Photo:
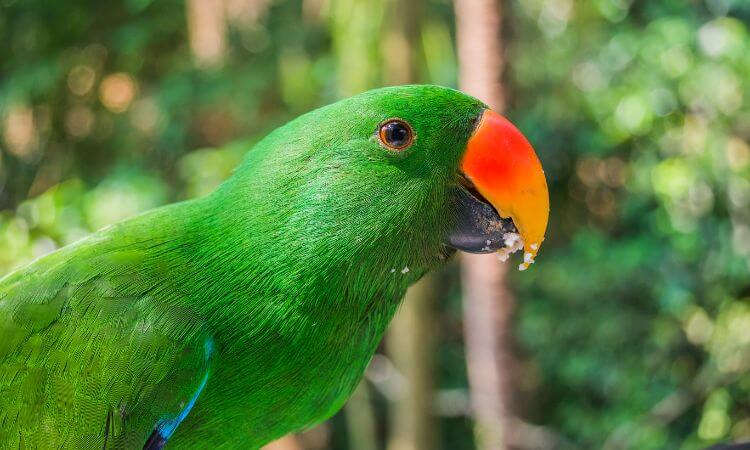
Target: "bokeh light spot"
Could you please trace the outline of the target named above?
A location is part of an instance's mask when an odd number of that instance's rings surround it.
[[[100,100],[108,109],[116,113],[121,113],[127,110],[136,96],[137,86],[133,78],[127,74],[123,73],[115,73],[105,77],[100,86]]]

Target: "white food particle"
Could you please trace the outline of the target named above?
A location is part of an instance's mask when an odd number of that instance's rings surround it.
[[[530,265],[534,263],[534,258],[533,254],[529,252],[525,252],[524,255],[524,261],[523,263],[519,265],[519,270],[522,271],[527,270]]]
[[[401,271],[402,274],[404,274],[408,273],[410,269],[409,270],[408,266],[404,266],[404,267]]]
[[[517,233],[508,232],[504,234],[503,237],[505,247],[498,250],[498,259],[503,262],[507,261],[512,254],[523,249],[524,245],[522,237]],[[529,252],[524,252],[524,262],[519,266],[519,270],[526,270],[530,264],[534,262],[533,254]],[[535,251],[538,247],[538,244],[532,244],[531,248]]]
[[[392,273],[395,273],[396,269],[394,268],[390,269],[391,274]]]
[[[503,235],[503,239],[506,246],[512,248],[519,249],[523,247],[523,241],[521,237],[518,233],[509,232]]]

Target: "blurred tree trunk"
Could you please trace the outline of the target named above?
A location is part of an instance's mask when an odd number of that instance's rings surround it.
[[[348,435],[349,443],[348,448],[362,450],[377,450],[376,420],[374,409],[371,404],[369,388],[365,380],[361,382],[347,402],[344,409],[347,422]]]
[[[262,450],[304,450],[297,440],[293,435],[288,435],[282,438],[265,445]]]
[[[191,51],[197,66],[205,68],[219,68],[223,63],[226,55],[227,41],[227,26],[229,22],[245,27],[254,26],[267,12],[268,6],[268,0],[186,0],[186,8],[187,26]]]
[[[462,90],[480,99],[497,111],[503,112],[505,105],[505,98],[502,85],[502,75],[504,64],[501,28],[501,0],[454,0],[457,34],[457,42],[459,62],[459,83]]]
[[[418,56],[420,44],[421,19],[423,15],[424,0],[411,0],[407,2],[403,2],[396,0],[387,1],[386,14],[388,20],[384,22],[385,30],[380,49],[383,62],[383,78],[386,85],[398,85],[419,82],[418,63]]]
[[[506,436],[511,415],[510,406],[510,364],[512,359],[510,354],[509,335],[510,318],[513,306],[513,297],[505,285],[506,265],[501,264],[495,254],[477,255],[461,254],[464,309],[464,323],[468,373],[473,414],[475,419],[475,434],[478,450],[504,449],[508,447]],[[454,0],[457,25],[457,41],[460,66],[459,83],[462,90],[482,100],[498,111],[503,111],[505,102],[501,82],[503,59],[501,33],[501,9],[499,0]]]
[[[433,358],[436,344],[434,328],[436,319],[434,310],[438,278],[436,274],[429,274],[409,289],[403,302],[390,327],[386,341],[388,354],[396,369],[405,379],[405,389],[391,404],[389,415],[390,432],[387,444],[388,450],[411,450],[436,449],[436,423],[433,419]],[[421,21],[424,5],[424,0],[413,0],[406,2],[390,0],[387,7],[384,39],[381,44],[384,83],[388,85],[398,85],[419,82],[419,58]]]
[[[224,0],[186,0],[186,10],[190,47],[197,66],[205,67],[217,67],[222,64],[226,49],[226,30],[225,9]]]
[[[400,396],[393,402],[390,417],[390,432],[387,450],[416,450],[437,448],[437,437],[436,422],[433,415],[433,377],[434,355],[436,350],[435,313],[434,308],[437,295],[438,274],[430,273],[410,288],[399,312],[392,322],[388,337],[388,353],[395,367],[405,378],[405,388]]]

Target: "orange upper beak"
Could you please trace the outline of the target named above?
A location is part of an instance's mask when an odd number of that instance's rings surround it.
[[[497,211],[502,218],[511,218],[524,242],[524,268],[533,261],[545,236],[549,213],[549,198],[546,180],[541,164],[534,150],[528,141],[518,129],[500,114],[488,109],[484,111],[480,121],[468,143],[461,165],[462,172],[474,185],[476,189]]]

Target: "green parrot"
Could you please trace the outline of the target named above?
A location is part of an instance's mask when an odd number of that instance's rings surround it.
[[[159,208],[109,227],[42,258],[0,280],[0,447],[5,448],[163,448],[257,448],[286,434],[319,423],[339,410],[356,386],[409,285],[446,260],[456,249],[481,253],[507,250],[522,241],[525,268],[533,260],[545,234],[549,209],[547,188],[542,168],[530,144],[512,124],[478,100],[455,90],[436,86],[414,85],[377,89],[307,113],[274,131],[253,147],[231,177],[209,196]]]

